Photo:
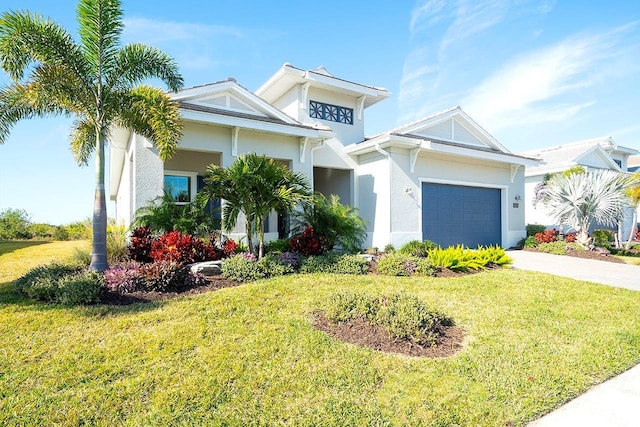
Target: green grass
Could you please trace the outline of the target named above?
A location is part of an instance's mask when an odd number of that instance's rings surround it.
[[[544,414],[596,384],[640,362],[640,293],[545,275],[506,269],[455,278],[404,278],[373,276],[307,275],[283,277],[159,303],[121,307],[100,306],[71,308],[30,302],[12,294],[6,286],[0,296],[0,425],[76,424],[116,425],[442,425],[503,426],[509,420],[520,426]],[[430,306],[452,317],[468,334],[463,351],[451,358],[433,360],[386,354],[346,344],[313,329],[308,317],[330,294],[346,288],[372,291],[405,291],[419,296]],[[0,271],[4,271],[5,255],[0,256]]]
[[[633,265],[639,265],[640,267],[640,257],[628,256],[612,255],[615,257],[623,260],[625,263]]]

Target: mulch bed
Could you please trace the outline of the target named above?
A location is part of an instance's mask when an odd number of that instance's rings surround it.
[[[597,251],[587,250],[570,250],[564,255],[579,258],[590,259],[608,262],[617,263],[623,263],[624,265],[625,261],[610,255],[603,254]],[[527,251],[538,252],[543,252],[533,248],[524,248],[523,250]]]
[[[454,355],[462,348],[465,335],[463,330],[455,326],[446,326],[442,328],[442,333],[434,346],[426,347],[416,344],[407,339],[395,339],[390,336],[389,332],[380,326],[371,325],[364,319],[357,319],[342,323],[335,323],[327,319],[323,314],[318,312],[314,314],[313,323],[315,328],[329,335],[342,341],[380,351],[418,357],[440,358]]]
[[[105,291],[101,298],[101,303],[109,305],[127,305],[137,303],[144,303],[161,301],[185,295],[194,295],[240,285],[240,283],[227,279],[222,276],[210,276],[206,278],[208,282],[206,285],[184,288],[174,292],[136,292],[124,294],[115,292]]]

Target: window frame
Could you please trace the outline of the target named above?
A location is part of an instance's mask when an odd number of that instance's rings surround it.
[[[308,110],[309,112],[309,117],[313,119],[318,119],[349,125],[354,125],[354,108],[336,105],[314,100],[309,100]]]
[[[195,200],[195,196],[197,193],[197,179],[198,173],[189,171],[168,170],[164,170],[163,179],[163,191],[166,191],[165,180],[167,176],[184,177],[189,178],[189,202],[181,202],[174,200],[177,205],[185,205]]]

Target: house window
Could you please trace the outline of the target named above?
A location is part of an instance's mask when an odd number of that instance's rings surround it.
[[[164,187],[166,192],[172,196],[175,202],[180,203],[187,203],[191,201],[191,176],[171,175],[164,175]]]
[[[618,167],[622,168],[622,162],[621,160],[613,159],[614,161],[618,166]]]
[[[353,125],[353,109],[324,103],[316,101],[309,101],[309,113],[310,117],[329,121]]]

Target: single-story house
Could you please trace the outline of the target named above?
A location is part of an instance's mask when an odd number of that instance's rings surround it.
[[[459,107],[440,112],[369,138],[365,137],[365,109],[391,96],[386,89],[345,80],[332,75],[323,66],[313,70],[302,70],[286,63],[256,91],[251,92],[232,79],[185,89],[171,96],[179,102],[184,131],[176,155],[164,163],[145,137],[122,130],[113,132],[110,148],[110,198],[116,202],[116,219],[128,225],[138,209],[170,188],[179,203],[192,200],[203,184],[202,179],[209,163],[228,167],[242,153],[256,152],[285,163],[293,170],[308,175],[312,190],[328,195],[337,194],[343,203],[356,206],[367,223],[367,246],[383,247],[390,243],[397,246],[414,239],[430,239],[442,245],[463,244],[470,246],[497,244],[507,247],[514,245],[525,235],[524,168],[537,165],[539,161],[511,153]],[[268,220],[266,238],[273,239],[286,234],[285,225],[274,212]],[[236,238],[244,227],[238,226]]]
[[[542,204],[533,205],[536,186],[544,181],[546,175],[562,172],[576,166],[582,166],[587,170],[604,169],[624,173],[630,172],[630,156],[639,154],[638,150],[621,146],[615,143],[612,137],[608,136],[523,152],[522,155],[540,160],[538,165],[527,166],[525,173],[525,185],[526,223],[540,224],[550,227],[558,227],[551,218],[547,210]],[[623,238],[626,239],[630,231],[632,215],[632,210],[629,208],[624,220],[622,230]],[[591,228],[606,228],[595,223]]]

